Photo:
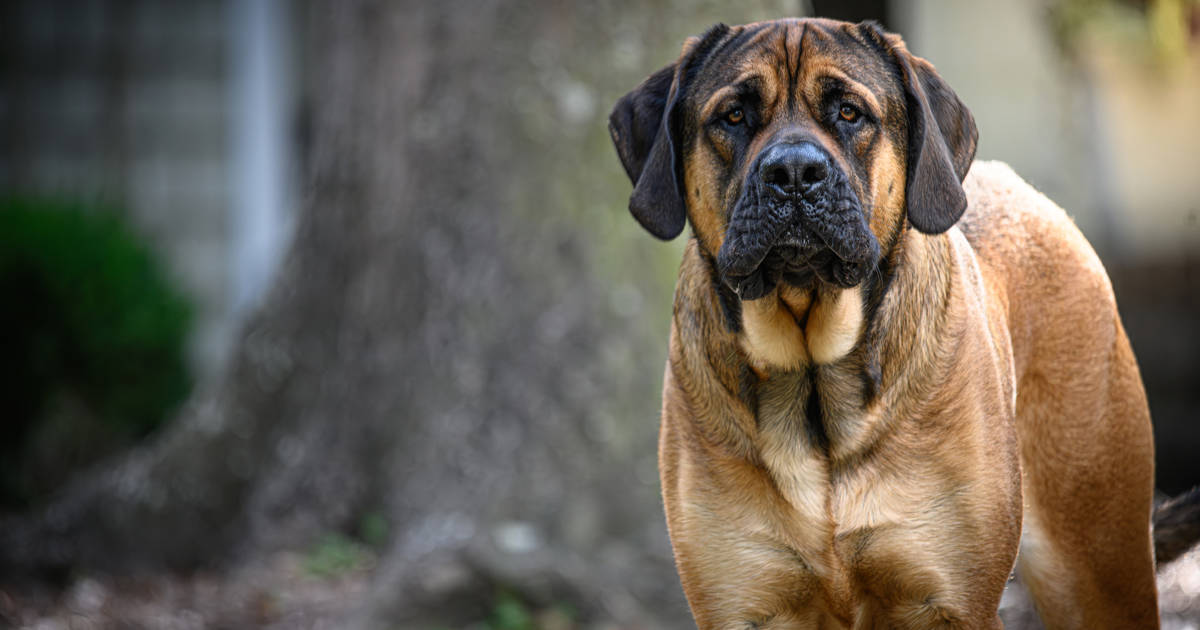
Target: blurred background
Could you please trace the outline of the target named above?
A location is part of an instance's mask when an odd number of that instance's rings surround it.
[[[1200,4],[1195,0],[936,0],[689,2],[407,2],[312,0],[9,0],[0,7],[0,514],[0,628],[472,627],[501,629],[690,627],[662,522],[654,454],[672,287],[683,242],[659,243],[628,218],[630,188],[608,139],[605,117],[617,98],[676,57],[683,39],[712,25],[800,15],[878,20],[939,69],[974,114],[980,130],[978,158],[1003,160],[1072,215],[1106,263],[1144,378],[1155,423],[1160,490],[1172,496],[1200,482]],[[1165,619],[1169,627],[1200,627],[1200,561],[1193,554],[1161,575]],[[1011,627],[1030,627],[1027,607],[1016,588],[1003,613]]]

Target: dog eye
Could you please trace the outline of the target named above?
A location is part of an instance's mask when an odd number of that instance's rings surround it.
[[[861,114],[856,108],[848,104],[843,104],[838,112],[841,119],[847,122],[854,122],[858,120]]]
[[[736,108],[724,115],[724,121],[731,125],[737,125],[742,123],[745,119],[744,111],[740,108]]]

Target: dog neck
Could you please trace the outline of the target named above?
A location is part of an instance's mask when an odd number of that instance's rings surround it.
[[[904,392],[938,377],[937,364],[928,350],[940,355],[939,343],[952,343],[954,322],[947,321],[955,271],[955,249],[950,233],[931,237],[907,229],[879,268],[863,285],[850,289],[820,288],[806,290],[784,287],[759,300],[729,303],[711,262],[694,239],[685,253],[677,290],[670,362],[674,376],[698,398],[713,401],[722,400],[736,426],[712,427],[714,438],[747,452],[759,450],[751,436],[758,434],[763,396],[780,387],[804,399],[795,414],[806,417],[808,437],[830,455],[851,450],[868,434],[872,409],[905,398]]]
[[[948,236],[932,237],[908,230],[872,275],[861,285],[846,289],[824,285],[804,288],[781,285],[762,299],[741,302],[736,339],[751,369],[763,379],[777,373],[803,371],[818,366],[831,366],[864,358],[877,361],[884,345],[895,349],[913,345],[901,339],[889,339],[889,330],[929,332],[928,327],[945,307],[951,276],[953,251]],[[883,327],[880,322],[896,319],[915,325]]]
[[[752,368],[761,375],[776,371],[795,371],[814,365],[833,364],[850,353],[862,337],[865,306],[861,287],[819,289],[815,288],[801,289],[789,286],[782,286],[764,298],[743,303],[741,345]]]

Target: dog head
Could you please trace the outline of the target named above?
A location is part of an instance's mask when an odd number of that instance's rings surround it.
[[[928,62],[910,54],[898,36],[884,33],[873,23],[853,24],[821,19],[791,19],[731,27],[719,25],[685,43],[680,59],[652,75],[618,102],[610,118],[610,133],[634,187],[629,210],[649,232],[662,239],[675,238],[689,220],[702,248],[714,263],[722,281],[743,300],[761,299],[781,283],[803,288],[824,284],[848,289],[861,283],[895,244],[907,224],[928,235],[946,231],[958,220],[968,204],[961,185],[975,153],[977,133],[971,114]]]

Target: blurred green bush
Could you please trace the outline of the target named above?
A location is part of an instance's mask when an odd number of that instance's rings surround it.
[[[114,213],[73,203],[26,199],[0,199],[0,415],[0,507],[22,507],[35,502],[63,481],[68,474],[146,435],[164,420],[191,388],[184,355],[192,308],[166,280],[162,267],[147,247]]]

